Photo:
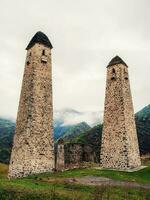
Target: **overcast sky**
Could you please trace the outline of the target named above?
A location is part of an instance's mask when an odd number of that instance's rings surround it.
[[[0,0],[0,116],[16,118],[23,74],[26,54],[25,49],[30,40],[37,31],[43,31],[49,38],[54,47],[52,51],[53,79],[54,109],[70,108],[75,109],[81,112],[94,112],[103,111],[104,104],[106,73],[106,67],[108,63],[114,55],[118,55],[129,65],[130,80],[135,111],[137,111],[146,105],[150,103],[150,0],[41,0]]]

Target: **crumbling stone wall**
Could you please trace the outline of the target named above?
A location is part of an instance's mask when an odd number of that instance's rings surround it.
[[[59,139],[57,146],[57,150],[56,155],[57,153],[56,160],[56,170],[59,171],[63,171],[65,168],[65,162],[64,147],[64,143],[63,139]]]
[[[82,149],[82,145],[78,144],[65,144],[65,163],[70,164],[78,164],[82,162],[82,153],[83,153]]]
[[[96,155],[92,148],[88,145],[83,145],[83,153],[82,158],[83,156],[82,160],[86,162],[95,162],[96,160]]]
[[[65,144],[65,163],[67,166],[71,165],[73,166],[80,165],[80,163],[85,162],[94,162],[96,158],[96,156],[92,149],[89,145],[85,145],[76,143],[71,143],[73,144],[68,143],[70,144]]]
[[[141,164],[137,136],[135,124],[134,114],[131,94],[129,81],[128,68],[126,64],[118,57],[117,57],[112,60],[107,68],[107,76],[106,95],[105,99],[104,120],[103,131],[102,136],[101,153],[100,157],[102,166],[106,168],[126,169],[139,167]]]
[[[28,48],[23,80],[21,93],[18,112],[16,125],[16,129],[9,168],[9,177],[14,178],[26,176],[30,174],[34,174],[43,172],[52,171],[54,167],[54,152],[53,129],[53,114],[52,91],[52,82],[51,49],[47,46],[41,43],[36,43],[36,40],[35,43],[29,50]]]

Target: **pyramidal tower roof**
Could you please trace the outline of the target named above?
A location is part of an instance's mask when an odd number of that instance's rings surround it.
[[[116,56],[113,58],[112,59],[109,63],[107,67],[119,64],[122,64],[128,67],[126,63],[118,56]]]
[[[43,32],[39,31],[33,36],[33,37],[26,48],[26,50],[30,49],[31,48],[37,43],[43,44],[44,45],[50,48],[51,50],[53,47],[49,39]]]

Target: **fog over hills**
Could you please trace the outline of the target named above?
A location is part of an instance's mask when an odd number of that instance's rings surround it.
[[[54,110],[54,121],[57,122],[61,122],[62,124],[62,126],[74,125],[84,121],[85,122],[91,126],[93,126],[102,122],[103,114],[103,112],[102,111],[92,112],[89,111],[83,112],[78,111],[73,109],[65,108],[67,109],[58,110]],[[54,125],[55,127],[55,124]]]

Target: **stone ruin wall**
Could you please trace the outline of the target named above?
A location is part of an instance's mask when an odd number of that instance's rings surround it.
[[[63,171],[65,168],[65,154],[64,150],[65,152],[64,147],[64,141],[61,139],[59,139],[58,143],[56,149],[57,147],[56,152],[55,165],[55,169],[58,171]]]
[[[96,156],[92,149],[89,145],[78,144],[74,143],[68,143],[63,146],[58,143],[57,147],[56,156],[57,154],[56,161],[56,170],[60,171],[60,168],[71,168],[78,167],[84,162],[95,162],[96,158]],[[63,165],[59,163],[64,163],[64,166],[64,167],[62,167]],[[62,149],[64,149],[64,151],[62,154]],[[60,147],[61,145],[61,149]],[[60,156],[61,154],[61,158]]]

